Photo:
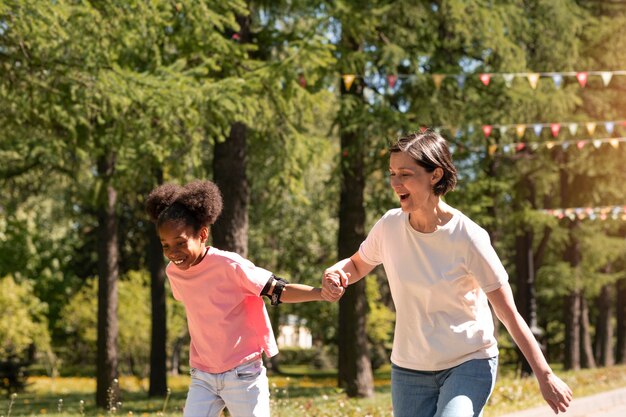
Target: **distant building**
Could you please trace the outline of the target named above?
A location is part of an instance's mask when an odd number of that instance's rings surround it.
[[[294,347],[306,349],[312,347],[312,336],[310,331],[306,326],[306,320],[301,319],[295,315],[288,315],[284,323],[279,326],[279,331],[277,337],[277,342],[279,347]]]

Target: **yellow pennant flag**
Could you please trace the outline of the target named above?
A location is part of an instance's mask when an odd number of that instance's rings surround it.
[[[596,127],[596,123],[594,122],[589,122],[585,124],[587,131],[589,135],[593,135],[595,131]]]
[[[344,74],[342,77],[346,91],[349,91],[356,77],[354,74]]]
[[[516,133],[518,138],[522,138],[524,135],[526,129],[526,125],[522,124],[518,125],[516,125]]]
[[[494,156],[492,155],[496,152],[498,145],[494,144],[491,144],[488,148],[488,152],[490,156]]]
[[[439,90],[441,86],[443,79],[444,81],[445,75],[443,74],[433,74],[432,77],[434,84],[437,90]]]
[[[532,89],[536,89],[540,75],[539,73],[528,73],[527,76],[529,82]]]
[[[546,142],[546,145],[547,149],[552,149],[554,147],[555,143],[556,142],[551,141],[547,141],[549,142]]]
[[[616,149],[617,149],[619,145],[619,141],[616,139],[612,139],[608,142]]]

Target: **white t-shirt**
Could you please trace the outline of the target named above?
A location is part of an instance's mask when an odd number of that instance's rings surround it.
[[[396,323],[391,361],[398,366],[410,369],[428,371],[447,369],[472,359],[481,359],[497,356],[498,350],[494,333],[493,320],[485,293],[498,289],[508,280],[508,275],[491,244],[488,233],[458,210],[453,210],[453,219],[433,233],[420,233],[409,225],[409,215],[400,209],[394,209],[389,211],[376,223],[359,249],[360,257],[367,263],[373,265],[383,264],[389,283],[396,310]]]

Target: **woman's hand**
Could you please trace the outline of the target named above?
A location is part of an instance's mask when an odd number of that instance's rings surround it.
[[[556,414],[566,411],[573,397],[572,391],[568,385],[557,376],[551,372],[542,377],[537,376],[541,392],[545,400]]]
[[[341,270],[331,269],[327,269],[324,273],[322,280],[322,286],[321,295],[324,300],[332,302],[339,300],[344,293],[347,285],[350,274]]]

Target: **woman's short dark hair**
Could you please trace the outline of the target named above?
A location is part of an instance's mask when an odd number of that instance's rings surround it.
[[[438,183],[434,185],[433,190],[434,194],[439,196],[444,195],[449,191],[453,190],[457,181],[457,171],[452,161],[451,155],[446,141],[440,134],[431,130],[427,130],[419,133],[413,133],[400,138],[388,148],[390,152],[405,152],[415,160],[417,164],[425,168],[427,172],[432,172],[438,167],[443,170],[443,176]]]

